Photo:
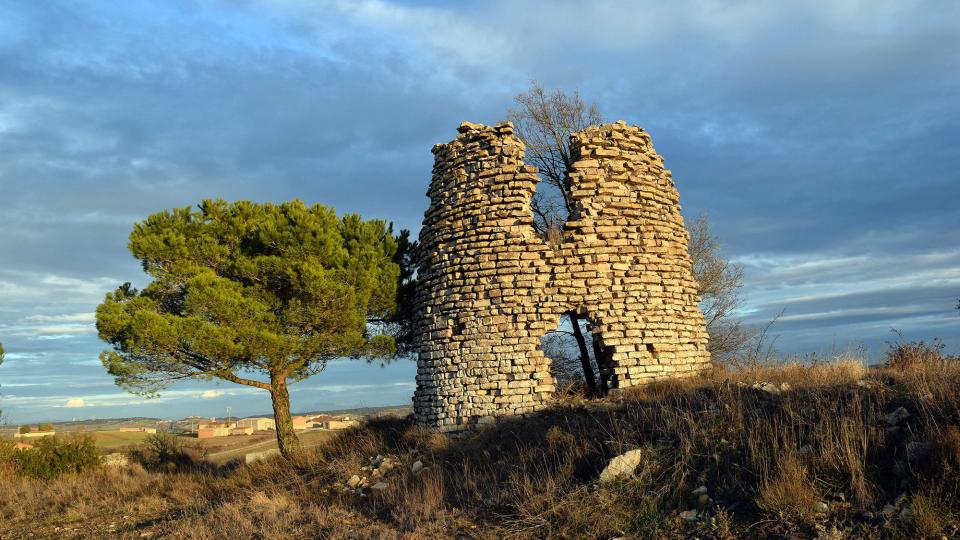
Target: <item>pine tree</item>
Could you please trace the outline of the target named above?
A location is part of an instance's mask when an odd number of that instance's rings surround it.
[[[338,218],[334,211],[321,205],[307,206],[299,200],[277,205],[206,200],[195,211],[189,207],[160,212],[135,226],[128,246],[152,281],[140,292],[127,283],[107,295],[97,310],[98,335],[114,348],[101,354],[101,361],[118,385],[134,393],[153,395],[170,384],[182,379],[221,380],[266,390],[271,394],[280,452],[287,457],[300,446],[291,420],[288,385],[321,372],[330,360],[343,357],[383,358],[395,353],[393,337],[371,334],[367,321],[388,319],[395,310],[399,267],[393,260],[398,246],[391,230],[382,220],[365,221],[355,214]]]

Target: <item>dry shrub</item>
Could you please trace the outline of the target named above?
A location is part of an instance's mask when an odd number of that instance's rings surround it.
[[[910,342],[904,341],[902,336],[898,331],[899,340],[888,344],[888,350],[886,354],[886,367],[901,371],[907,371],[917,368],[937,364],[950,359],[943,354],[944,346],[943,342],[936,338],[930,343],[923,341]]]
[[[920,493],[913,496],[910,504],[911,516],[910,520],[918,537],[923,538],[938,538],[947,527],[952,518],[949,508],[944,505],[939,494],[932,494]]]
[[[958,487],[960,487],[960,427],[955,425],[951,425],[937,434],[932,440],[933,447],[931,463],[941,476],[947,478],[953,478],[957,480]]]
[[[931,447],[930,452],[920,467],[919,476],[923,486],[935,486],[938,496],[942,499],[948,499],[960,505],[960,426],[950,425],[942,429],[928,429],[928,436]]]
[[[776,473],[763,481],[757,502],[757,506],[766,512],[793,525],[809,526],[814,521],[816,506],[820,499],[819,494],[814,485],[807,469],[795,455],[789,454],[784,454],[777,465]]]
[[[826,361],[816,359],[807,361],[796,360],[784,362],[772,362],[755,364],[737,371],[728,370],[722,373],[734,380],[747,383],[768,382],[776,384],[787,383],[793,388],[816,387],[847,384],[861,380],[867,375],[868,369],[862,356],[845,354]]]
[[[444,433],[418,425],[411,425],[403,432],[403,438],[410,448],[417,448],[432,453],[444,451],[450,447],[452,441],[450,436]]]

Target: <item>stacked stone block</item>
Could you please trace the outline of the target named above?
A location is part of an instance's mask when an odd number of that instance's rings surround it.
[[[622,389],[660,379],[696,375],[709,367],[707,336],[687,251],[688,238],[673,181],[645,130],[620,122],[588,129],[570,137],[574,162],[569,174],[574,209],[558,244],[549,244],[534,232],[531,199],[539,179],[535,168],[523,163],[524,148],[509,122],[490,127],[464,122],[455,141],[434,147],[435,163],[428,195],[431,201],[420,235],[421,255],[417,304],[418,368],[414,407],[418,422],[450,430],[533,412],[547,405],[555,389],[549,361],[538,348],[543,334],[558,327],[562,314],[572,311],[589,318],[606,357],[602,369],[612,389]]]

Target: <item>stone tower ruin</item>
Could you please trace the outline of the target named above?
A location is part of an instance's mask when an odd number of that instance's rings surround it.
[[[549,361],[538,347],[545,333],[556,328],[563,314],[572,311],[590,319],[603,359],[600,369],[612,389],[621,389],[661,379],[694,375],[708,368],[707,336],[687,249],[689,236],[680,213],[679,195],[644,129],[620,122],[587,129],[570,137],[574,163],[569,175],[574,208],[560,242],[550,244],[534,232],[531,199],[539,180],[535,167],[523,164],[524,144],[514,136],[510,122],[489,127],[464,122],[455,141],[434,147],[435,163],[428,193],[431,202],[423,221],[417,304],[418,367],[414,406],[417,422],[455,431],[502,417],[530,413],[546,406],[555,388]]]

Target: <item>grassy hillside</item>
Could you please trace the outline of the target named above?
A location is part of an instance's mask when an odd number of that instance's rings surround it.
[[[137,465],[124,469],[101,469],[43,482],[0,471],[0,536],[82,537],[267,538],[300,537],[367,538],[764,538],[924,538],[957,537],[960,512],[960,361],[937,359],[869,371],[856,359],[827,364],[757,367],[733,373],[721,370],[697,380],[653,385],[602,401],[563,400],[541,415],[508,421],[462,436],[447,436],[414,426],[406,419],[382,419],[343,433],[294,460],[213,469],[185,466],[171,472],[151,472]],[[640,464],[632,477],[599,484],[598,477],[611,458],[632,448],[641,450]]]

